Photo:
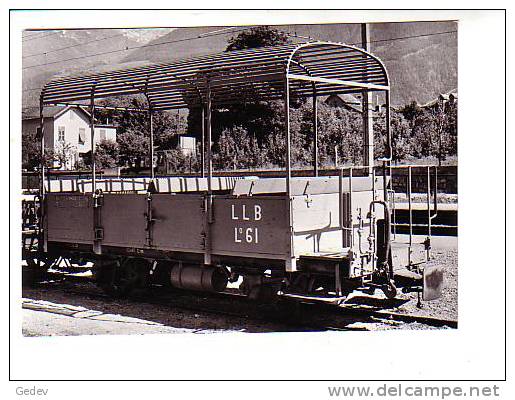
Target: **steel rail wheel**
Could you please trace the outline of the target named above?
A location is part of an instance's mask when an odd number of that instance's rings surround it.
[[[106,260],[102,260],[99,266],[95,268],[95,275],[97,280],[97,284],[101,287],[103,291],[109,295],[116,297],[129,296],[135,289],[143,289],[149,286],[150,271],[151,265],[149,261],[141,258],[122,258],[124,259]]]
[[[30,285],[35,283],[44,279],[47,272],[58,260],[58,258],[53,256],[36,254],[36,255],[25,258],[26,264],[28,265],[22,268],[22,285]]]

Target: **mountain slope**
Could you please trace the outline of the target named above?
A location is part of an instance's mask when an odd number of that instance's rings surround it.
[[[372,24],[370,31],[372,52],[384,61],[390,74],[392,90],[392,104],[396,105],[405,104],[414,100],[423,104],[441,93],[457,87],[457,46],[456,33],[443,33],[457,30],[455,22],[423,22],[421,23],[390,23]],[[220,52],[225,50],[228,39],[238,33],[226,33],[203,37],[197,36],[222,29],[219,27],[185,28],[176,30],[149,43],[150,47],[136,50],[123,59],[123,61],[144,61],[154,63],[180,58]],[[361,37],[359,24],[325,24],[323,25],[310,25],[276,26],[277,29],[299,37],[293,40],[300,43],[308,38],[359,45]]]
[[[241,27],[230,30],[220,27],[200,27],[194,28],[165,29],[159,30],[119,29],[72,30],[49,32],[46,37],[37,38],[35,33],[26,34],[23,43],[23,106],[38,105],[39,88],[54,77],[87,72],[123,68],[224,51],[230,38],[236,36]],[[425,22],[421,23],[391,23],[371,24],[371,51],[384,61],[390,74],[392,90],[392,105],[405,104],[414,100],[424,104],[441,93],[457,87],[457,33],[437,33],[456,31],[457,25],[453,22]],[[290,33],[294,42],[303,42],[308,38],[360,45],[360,24],[281,25],[275,28]],[[95,56],[89,55],[103,53]]]
[[[119,65],[120,61],[135,47],[143,45],[170,31],[170,28],[157,30],[139,29],[93,29],[63,30],[36,32],[25,32],[22,38],[22,56],[23,104],[33,106],[38,104],[39,88],[52,78],[102,69],[110,69]],[[103,53],[95,56],[89,55]]]

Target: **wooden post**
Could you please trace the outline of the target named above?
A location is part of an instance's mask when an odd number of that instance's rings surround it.
[[[387,154],[384,156],[390,160],[392,160],[393,154],[391,135],[391,118],[390,95],[390,91],[388,90],[386,91],[385,92],[385,103],[386,111],[385,109],[386,121],[386,140]]]
[[[369,167],[369,174],[371,174],[374,164],[374,147],[373,124],[372,112],[371,108],[372,100],[372,96],[370,92],[365,89],[362,92],[362,107],[363,129],[363,165]],[[369,24],[363,23],[361,26],[362,48],[369,53],[370,50],[370,39]],[[363,78],[367,79],[366,74]]]

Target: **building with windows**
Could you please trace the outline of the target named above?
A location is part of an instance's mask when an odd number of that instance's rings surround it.
[[[439,94],[436,98],[420,106],[422,108],[436,110],[434,109],[446,110],[450,107],[457,104],[458,98],[458,92],[456,88],[448,92]]]
[[[362,98],[355,95],[349,94],[330,94],[325,100],[326,104],[332,107],[343,108],[349,111],[357,113],[362,113]],[[373,96],[371,105],[373,113],[379,113],[383,110],[386,105],[380,102],[385,99],[380,99],[379,95],[375,95],[377,96]]]
[[[92,150],[91,141],[90,114],[83,107],[62,106],[44,107],[44,128],[45,146],[46,150],[61,155],[61,159],[65,160],[64,164],[57,160],[55,162],[57,167],[64,169],[74,169],[84,155]],[[39,110],[27,109],[24,113],[22,119],[22,130],[23,134],[35,134],[40,125]],[[104,140],[111,140],[116,141],[116,127],[110,124],[94,124],[94,139],[95,145]]]

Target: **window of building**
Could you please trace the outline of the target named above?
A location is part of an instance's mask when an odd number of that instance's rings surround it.
[[[101,141],[106,139],[106,130],[104,129],[100,129],[100,139]]]
[[[85,139],[86,135],[85,128],[79,128],[78,143],[78,144],[83,145],[85,144]]]
[[[65,127],[63,126],[59,126],[58,129],[58,141],[63,142],[65,141]]]

